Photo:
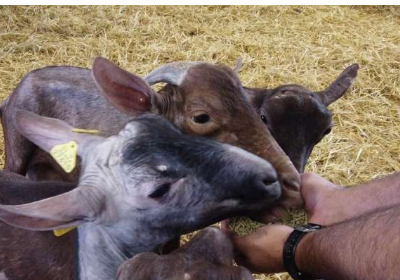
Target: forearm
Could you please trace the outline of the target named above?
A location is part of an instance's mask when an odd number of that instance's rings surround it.
[[[342,205],[348,205],[341,209],[347,213],[344,213],[344,217],[353,218],[378,209],[400,204],[400,173],[396,173],[361,185],[357,185],[347,189],[338,193],[339,197],[338,199],[342,201]]]
[[[371,213],[331,226],[319,231],[308,234],[299,244],[296,255],[296,264],[301,271],[314,276],[326,279],[342,280],[363,280],[367,279],[372,280],[394,280],[399,278],[400,264],[398,260],[398,256],[400,249],[400,205],[388,209],[384,209]]]

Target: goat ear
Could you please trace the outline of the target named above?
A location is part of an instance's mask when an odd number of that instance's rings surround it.
[[[73,132],[73,127],[61,120],[50,118],[40,116],[30,112],[22,110],[17,110],[14,119],[17,130],[25,137],[44,150],[48,152],[56,145],[63,144],[73,140],[78,143],[78,154],[81,154],[84,145],[89,142],[95,140],[102,139],[101,137],[82,133],[77,133]]]
[[[324,105],[328,106],[332,103],[337,100],[346,93],[346,92],[353,83],[355,78],[356,78],[359,67],[359,64],[352,64],[343,71],[340,75],[331,85],[319,94],[321,100]]]
[[[95,202],[87,200],[94,195],[92,189],[88,195],[84,193],[88,191],[85,187],[79,187],[71,191],[54,197],[27,204],[19,205],[0,205],[0,220],[10,225],[25,229],[38,231],[62,229],[63,228],[77,226],[85,222],[91,221],[95,219],[96,209],[101,209],[102,205],[99,205],[99,201],[104,201],[100,196],[96,197],[96,208],[93,206]]]
[[[107,99],[117,108],[123,112],[129,114],[133,114],[150,110],[152,105],[151,100],[154,93],[150,86],[141,78],[124,70],[105,58],[99,57],[94,60],[92,72],[95,82]]]

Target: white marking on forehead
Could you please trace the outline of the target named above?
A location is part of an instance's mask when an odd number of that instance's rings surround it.
[[[0,272],[0,280],[8,280],[8,278],[6,276],[4,272]]]
[[[190,274],[186,273],[184,275],[184,280],[190,280],[191,278]]]
[[[155,168],[161,172],[163,172],[167,171],[167,166],[165,165],[160,165]]]
[[[127,137],[136,137],[136,136],[139,132],[138,122],[129,122],[121,132],[120,134]]]
[[[263,159],[257,156],[242,149],[234,146],[224,144],[227,149],[230,153],[232,153],[236,154],[242,158],[250,160],[250,161],[264,165],[266,164],[266,161]]]

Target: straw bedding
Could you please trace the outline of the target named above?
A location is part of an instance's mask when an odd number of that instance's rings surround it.
[[[316,146],[312,154],[307,169],[343,185],[352,185],[400,170],[400,124],[399,120],[400,114],[400,7],[317,7],[234,7],[226,6],[198,7],[166,6],[150,7],[15,7],[1,6],[0,11],[0,100],[4,100],[12,91],[24,75],[33,69],[49,65],[69,65],[89,67],[94,57],[105,56],[131,72],[143,75],[163,63],[180,60],[202,60],[222,63],[233,66],[237,57],[242,57],[245,63],[239,76],[247,86],[264,86],[273,87],[286,83],[297,83],[315,90],[321,90],[333,80],[347,65],[356,62],[361,66],[357,82],[345,97],[330,107],[334,115],[335,127],[332,133]],[[246,232],[257,225],[241,220],[235,225],[239,231]],[[269,276],[257,276],[257,279],[287,279],[286,273]],[[290,220],[299,223],[305,219],[303,213],[295,213]],[[3,140],[1,139],[0,150],[1,162],[4,162]]]

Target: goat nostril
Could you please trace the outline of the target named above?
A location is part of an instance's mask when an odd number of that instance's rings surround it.
[[[279,183],[279,179],[275,176],[271,175],[269,176],[265,176],[265,175],[258,179],[257,187],[258,189],[258,195],[260,195],[265,198],[274,199],[276,199],[280,196],[281,192],[281,186]]]
[[[272,184],[276,182],[277,182],[277,178],[273,178],[267,177],[268,178],[264,178],[262,181],[263,184],[267,186]]]

